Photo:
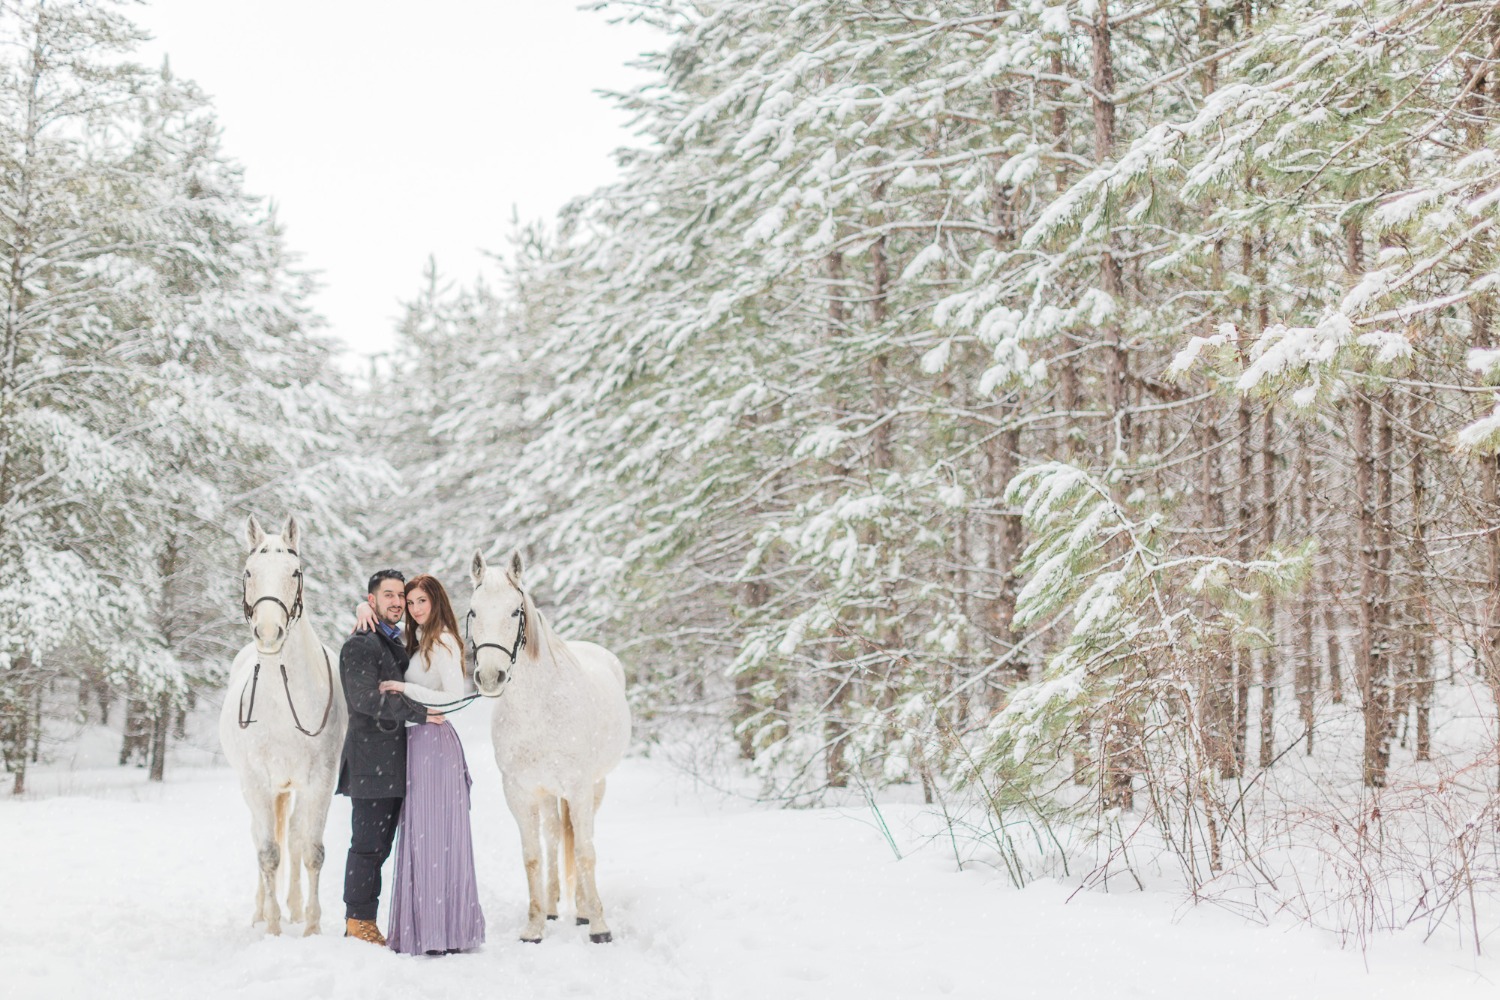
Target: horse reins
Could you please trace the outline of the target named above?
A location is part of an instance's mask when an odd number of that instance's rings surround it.
[[[447,715],[467,707],[482,696],[478,693],[466,695],[447,703],[428,703],[418,701],[404,694],[400,695],[410,704],[419,708],[441,710],[442,714]]]
[[[333,697],[333,679],[330,659],[326,648],[320,645],[324,656],[328,683],[328,696],[319,726],[315,731],[310,731],[302,725],[290,692],[289,677],[284,661],[278,663],[289,708],[292,714],[295,728],[309,737],[316,737],[325,729],[330,714]],[[302,571],[299,567],[294,573],[297,583],[297,593],[290,608],[279,598],[273,595],[265,595],[252,603],[242,597],[242,605],[245,618],[249,623],[258,604],[271,601],[282,609],[286,617],[286,630],[289,635],[292,624],[302,617],[304,606],[303,602],[304,584]],[[238,722],[240,729],[245,729],[254,722],[253,713],[261,664],[258,655],[249,687],[250,697],[248,711],[245,704],[245,688],[241,689],[239,703]],[[288,548],[287,552],[300,558],[295,550]]]

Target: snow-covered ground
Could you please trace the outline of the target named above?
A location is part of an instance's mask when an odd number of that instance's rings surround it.
[[[255,880],[247,817],[233,774],[202,749],[180,753],[164,785],[150,785],[141,770],[108,767],[105,746],[33,774],[31,797],[0,801],[0,998],[361,998],[789,998],[1254,997],[1258,1000],[1494,997],[1500,984],[1500,960],[1419,942],[1417,935],[1379,939],[1364,955],[1302,925],[1257,926],[1215,907],[1187,907],[1171,894],[1079,892],[1050,881],[1015,891],[993,870],[955,871],[953,855],[919,832],[932,826],[917,806],[891,804],[880,809],[904,855],[899,861],[868,809],[776,810],[707,790],[656,758],[630,758],[613,778],[599,822],[599,880],[616,943],[596,946],[565,915],[540,946],[518,942],[526,900],[515,829],[501,796],[482,711],[458,717],[475,778],[473,826],[490,941],[476,953],[437,958],[403,957],[341,937],[340,891],[349,812],[347,799],[336,798],[329,822],[322,898],[325,935],[305,940],[296,924],[274,939],[249,924]]]

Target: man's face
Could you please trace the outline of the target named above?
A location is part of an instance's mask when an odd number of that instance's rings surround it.
[[[368,596],[369,603],[378,618],[394,626],[401,621],[405,608],[404,585],[400,580],[388,578],[380,581],[375,592]]]

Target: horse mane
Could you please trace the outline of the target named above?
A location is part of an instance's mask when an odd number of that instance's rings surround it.
[[[535,623],[528,626],[528,631],[535,634],[535,643],[528,639],[527,646],[523,653],[531,658],[533,662],[541,662],[544,658],[549,659],[556,665],[580,666],[564,641],[554,630],[547,619],[538,609],[529,591],[523,591],[524,606],[528,622]]]

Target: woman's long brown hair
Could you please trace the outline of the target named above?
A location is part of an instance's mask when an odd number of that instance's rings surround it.
[[[451,634],[454,648],[460,655],[461,669],[467,677],[467,666],[464,662],[463,647],[455,615],[446,591],[441,583],[432,575],[422,574],[406,583],[404,592],[408,600],[404,641],[409,656],[415,656],[420,653],[429,665],[432,648],[444,632]],[[417,627],[410,614],[409,599],[413,590],[421,590],[428,598],[432,606],[432,613],[419,641],[417,637]]]

